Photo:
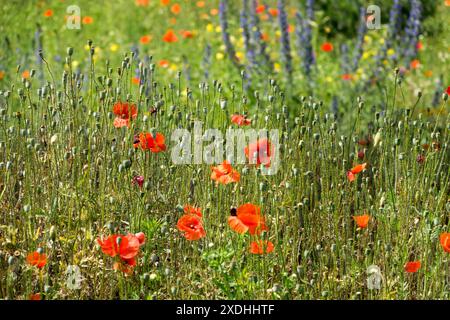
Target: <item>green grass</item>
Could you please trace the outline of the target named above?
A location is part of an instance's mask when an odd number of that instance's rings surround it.
[[[31,14],[30,21],[7,16],[0,30],[10,37],[12,49],[2,46],[1,66],[7,73],[1,82],[0,109],[0,299],[25,299],[37,292],[50,299],[450,299],[450,255],[440,246],[439,235],[450,231],[449,106],[444,96],[436,108],[428,108],[435,84],[415,70],[399,83],[393,66],[389,66],[380,87],[385,89],[361,95],[333,81],[327,86],[326,74],[338,77],[337,67],[329,56],[320,58],[318,88],[311,98],[300,77],[293,86],[284,80],[283,72],[262,76],[253,89],[243,89],[239,75],[226,59],[213,62],[211,79],[202,86],[201,48],[210,40],[214,49],[220,51],[220,34],[199,33],[191,46],[183,40],[171,47],[156,40],[166,27],[168,15],[165,8],[145,11],[133,18],[121,17],[116,13],[138,10],[123,2],[106,2],[104,7],[80,1],[95,21],[80,31],[65,30],[59,22],[44,22],[42,12],[49,7],[66,8],[58,2],[38,9],[30,1],[20,11],[13,1],[8,8],[19,17]],[[191,130],[194,120],[202,120],[204,128],[217,128],[224,133],[231,126],[230,117],[234,112],[247,113],[252,120],[252,128],[278,129],[280,133],[281,166],[276,175],[264,176],[255,165],[235,165],[242,178],[237,184],[217,185],[210,179],[211,165],[173,165],[171,158],[171,134],[177,127]],[[260,206],[269,230],[261,235],[275,244],[274,252],[255,256],[248,251],[253,236],[234,233],[226,222],[232,208],[248,202]],[[114,233],[141,232],[146,234],[146,244],[141,247],[137,265],[130,276],[113,269],[113,259],[102,252],[95,239]],[[145,63],[146,77],[153,84],[147,93],[132,82],[137,64],[127,47],[150,29],[155,38],[150,48],[141,48],[157,60],[168,57],[179,65],[183,54],[190,58],[193,78],[189,81],[183,73]],[[187,241],[175,227],[186,203],[202,208],[206,237],[196,241]],[[41,82],[37,75],[23,81],[20,75],[23,70],[36,69],[29,46],[35,27],[31,21],[43,22],[45,41],[43,73],[47,82]],[[135,133],[157,130],[166,136],[167,151],[157,154],[132,148]],[[113,128],[113,104],[120,100],[135,103],[140,112],[129,128]],[[432,64],[438,51],[445,55],[445,39],[432,38],[421,60]],[[371,265],[379,265],[383,278],[381,290],[368,290],[366,269]],[[195,11],[186,9],[186,16],[179,17],[177,28],[204,29],[207,23],[193,18]],[[69,265],[79,266],[83,279],[80,289],[68,289],[66,270]],[[26,263],[26,256],[39,248],[49,257],[46,266],[41,270]],[[331,113],[328,102],[337,93],[347,103],[338,118]],[[369,165],[351,184],[345,174],[353,165],[363,162]],[[367,229],[356,228],[351,216],[366,213],[372,216]],[[404,271],[405,262],[419,260],[423,263],[417,273],[409,274]],[[93,45],[102,49],[93,56],[83,47],[87,39],[93,39]],[[449,79],[446,63],[429,66]],[[135,175],[144,175],[145,181],[142,189],[130,183]],[[111,53],[107,48],[112,42],[120,45],[117,53]],[[76,71],[74,60],[79,61],[84,79]],[[362,147],[357,141],[369,138],[371,143]],[[19,54],[6,54],[18,47],[23,49]],[[74,48],[73,56],[67,55],[67,45]],[[61,63],[52,60],[55,54],[61,55]],[[414,91],[418,88],[424,92],[420,99]],[[158,113],[150,113],[150,107],[158,107]],[[364,159],[358,159],[358,152],[364,150]],[[380,100],[386,104],[386,111],[379,105]],[[16,74],[16,64],[23,65]]]

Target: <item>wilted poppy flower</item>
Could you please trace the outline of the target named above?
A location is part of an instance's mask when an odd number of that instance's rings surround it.
[[[185,215],[186,214],[191,214],[196,215],[200,217],[202,217],[202,212],[201,208],[199,208],[193,207],[189,205],[185,205],[184,208]]]
[[[93,19],[93,18],[89,16],[85,16],[84,18],[83,16],[82,23],[85,24],[92,24],[94,20]]]
[[[134,176],[132,180],[132,184],[134,185],[138,185],[141,189],[142,188],[144,181],[144,177],[139,175],[138,176]]]
[[[411,261],[406,263],[404,268],[406,272],[410,273],[414,273],[418,271],[419,270],[421,266],[421,262],[419,261]]]
[[[359,150],[357,155],[360,160],[363,160],[365,155],[365,154],[364,150]]]
[[[366,163],[362,163],[364,164],[357,165],[351,169],[352,170],[347,171],[347,177],[350,182],[354,181],[355,179],[355,175],[359,173],[365,169],[367,164]]]
[[[170,9],[173,14],[179,14],[181,11],[181,6],[179,4],[176,4],[172,5]]]
[[[246,126],[251,124],[251,120],[247,119],[248,118],[244,115],[237,114],[233,114],[231,117],[231,122],[236,124],[240,126]]]
[[[178,38],[175,33],[172,29],[170,29],[164,34],[163,39],[163,41],[168,43],[172,43],[178,41]]]
[[[49,17],[53,16],[53,10],[49,9],[45,11],[44,10],[44,14],[43,12],[44,17]]]
[[[98,238],[97,241],[100,246],[103,253],[112,257],[120,256],[119,257],[122,261],[122,262],[130,266],[135,266],[136,262],[135,258],[139,252],[139,247],[145,243],[145,237],[144,233],[140,232],[136,234],[120,235],[111,235],[105,239],[101,238]]]
[[[145,35],[140,38],[140,43],[143,44],[147,44],[152,40],[152,36],[150,35]]]
[[[266,138],[262,138],[264,139],[259,139],[255,142],[251,143],[248,147],[245,147],[244,151],[246,156],[251,164],[256,163],[258,165],[262,164],[268,167],[270,166],[271,156],[273,152],[271,142]]]
[[[137,117],[137,109],[135,105],[127,103],[118,102],[114,104],[113,108],[113,112],[116,116],[115,120],[114,121],[114,125],[117,129],[118,128],[125,126],[129,126],[129,122],[131,118],[134,119]]]
[[[259,241],[255,241],[251,242],[250,248],[250,252],[253,254],[266,254],[270,253],[274,250],[274,246],[272,242],[271,241],[263,240],[257,240]]]
[[[177,225],[178,230],[182,232],[184,237],[188,240],[198,240],[201,238],[206,236],[206,233],[203,227],[202,218],[197,215],[193,214],[185,214],[178,220]]]
[[[231,164],[226,160],[222,163],[223,164],[211,168],[212,170],[211,179],[215,181],[217,182],[215,183],[227,184],[235,182],[238,182],[240,179],[240,175],[236,170],[232,168]]]
[[[155,137],[150,133],[140,133],[138,137],[134,142],[134,146],[135,148],[139,148],[139,147],[143,150],[149,150],[154,153],[156,153],[161,152],[166,150],[165,139],[164,135],[160,133],[156,133]]]
[[[416,159],[416,160],[419,164],[423,164],[425,161],[425,156],[423,154],[419,154]]]
[[[440,236],[440,241],[441,245],[446,252],[450,253],[450,233],[442,233]]]
[[[322,43],[321,50],[325,52],[329,52],[333,51],[333,47],[332,43],[327,42],[323,44]]]
[[[265,224],[265,220],[261,213],[260,207],[250,203],[247,203],[235,209],[232,209],[231,215],[228,219],[228,223],[231,228],[238,233],[243,234],[248,231],[252,235],[259,234],[263,231],[268,230]]]
[[[40,269],[44,267],[45,266],[47,262],[47,258],[46,254],[40,253],[37,251],[36,251],[29,253],[27,256],[27,261],[30,265],[35,266]]]
[[[361,229],[367,228],[370,217],[369,215],[365,214],[364,215],[354,216],[353,217],[354,220],[359,228],[363,228]]]

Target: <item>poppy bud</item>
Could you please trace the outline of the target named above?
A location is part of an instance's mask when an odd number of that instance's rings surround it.
[[[69,57],[73,55],[73,48],[72,47],[68,47],[67,50],[67,54]]]

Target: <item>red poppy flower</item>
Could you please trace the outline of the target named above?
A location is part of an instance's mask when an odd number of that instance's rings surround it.
[[[149,1],[151,0],[135,0],[136,5],[139,6],[147,6],[149,5]]]
[[[233,211],[231,216],[228,219],[228,223],[231,228],[238,233],[243,234],[248,231],[252,235],[259,234],[263,231],[268,230],[265,224],[265,220],[260,211],[260,207],[249,203],[247,203],[237,208],[235,212]]]
[[[441,245],[446,252],[450,253],[450,233],[442,233],[440,236],[440,241]]]
[[[35,300],[33,301],[41,300],[41,296],[40,293],[34,293],[36,294],[32,294],[29,296],[29,300]]]
[[[222,163],[223,164],[211,168],[212,170],[211,179],[215,181],[217,182],[215,183],[227,184],[235,182],[238,182],[240,179],[240,175],[236,170],[232,168],[231,164],[226,160]]]
[[[193,207],[189,205],[185,205],[184,210],[185,214],[192,214],[197,216],[202,217],[202,212],[201,208],[199,208]]]
[[[206,236],[206,233],[203,227],[202,218],[197,215],[193,214],[185,214],[178,220],[177,225],[178,230],[182,232],[184,237],[188,240],[198,240]]]
[[[446,90],[446,92],[449,96],[450,94],[450,86],[448,86]]]
[[[46,16],[47,18],[53,16],[53,10],[49,9],[45,11],[44,12],[43,14],[45,18]]]
[[[171,63],[167,60],[165,59],[161,59],[163,60],[160,60],[158,64],[160,64],[158,65],[164,68],[167,68],[170,64]]]
[[[356,177],[354,176],[359,173],[365,169],[367,164],[366,163],[362,163],[364,164],[357,165],[351,169],[352,170],[347,171],[347,177],[350,182],[354,181]]]
[[[270,253],[274,250],[274,246],[272,242],[270,241],[264,240],[266,241],[260,240],[256,241],[251,242],[250,248],[250,252],[253,254],[266,254]]]
[[[260,139],[256,142],[249,144],[249,146],[244,149],[245,154],[251,164],[256,163],[258,165],[262,164],[268,167],[270,166],[271,156],[273,152],[271,142],[266,138]]]
[[[171,0],[160,0],[161,5],[165,6],[169,5],[170,1]]]
[[[140,38],[140,43],[143,44],[147,44],[152,40],[152,36],[150,35],[145,35]]]
[[[273,17],[277,17],[279,13],[278,9],[274,8],[269,8],[268,10],[269,14],[273,16]]]
[[[186,30],[184,30],[183,32],[182,30],[182,35],[184,39],[190,39],[194,37],[194,33],[190,31]]]
[[[411,273],[415,273],[419,270],[421,266],[421,262],[419,261],[411,261],[406,263],[404,268],[406,272]]]
[[[412,69],[416,69],[420,67],[420,61],[418,59],[414,59],[416,60],[411,61],[410,65]]]
[[[359,228],[363,228],[361,229],[367,228],[370,217],[369,215],[365,214],[363,215],[357,216],[353,216],[353,218]]]
[[[264,13],[265,9],[265,5],[261,4],[257,6],[256,9],[256,13],[259,14]]]
[[[231,117],[231,122],[236,124],[239,126],[247,126],[251,124],[251,120],[247,119],[248,118],[244,115],[237,114],[233,114]]]
[[[171,10],[172,13],[178,15],[181,11],[181,6],[179,4],[175,4],[173,5],[172,5],[170,10]]]
[[[172,29],[170,29],[164,34],[163,39],[163,41],[168,43],[172,43],[178,41],[178,38],[175,33]]]
[[[27,261],[30,265],[35,266],[40,269],[44,267],[45,266],[47,262],[47,258],[46,254],[40,253],[37,251],[36,251],[29,253],[27,256]]]
[[[138,255],[140,247],[145,243],[145,234],[142,232],[136,234],[120,235],[111,235],[105,239],[101,238],[98,238],[97,241],[100,246],[103,253],[112,257],[118,256],[122,260],[113,264],[114,270],[118,270],[122,271],[126,273],[131,273],[133,268],[136,264],[136,256]]]
[[[125,126],[129,126],[130,119],[135,119],[137,116],[137,109],[135,105],[127,103],[118,102],[114,104],[113,109],[113,113],[117,116],[114,120],[114,125],[117,129],[118,128]]]
[[[343,74],[341,77],[343,80],[348,81],[353,79],[353,76],[350,74]]]
[[[84,18],[83,16],[82,23],[85,24],[92,24],[94,20],[91,16],[85,16]]]
[[[329,52],[333,51],[333,47],[334,48],[332,44],[332,43],[327,42],[323,44],[322,43],[321,50],[325,52]]]
[[[137,148],[139,147],[143,150],[149,150],[154,153],[156,153],[161,152],[166,150],[165,139],[164,135],[160,133],[156,133],[155,137],[150,133],[140,133],[137,140],[135,138],[134,147]]]

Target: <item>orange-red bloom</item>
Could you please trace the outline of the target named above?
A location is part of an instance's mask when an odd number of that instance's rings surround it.
[[[269,8],[268,10],[269,14],[273,16],[273,17],[277,17],[279,13],[278,9],[274,8]]]
[[[45,11],[44,12],[43,14],[45,18],[46,16],[47,18],[53,16],[53,10],[51,9],[49,9]]]
[[[185,205],[184,210],[185,214],[192,214],[197,216],[202,217],[202,212],[201,208],[193,207],[189,205]]]
[[[145,35],[140,38],[140,43],[142,44],[146,44],[150,43],[151,39],[152,41],[152,36],[150,35]]]
[[[228,223],[231,228],[238,233],[243,234],[248,231],[252,235],[259,234],[263,231],[268,230],[265,224],[265,220],[261,213],[260,207],[250,203],[247,203],[233,210],[231,215],[228,219]]]
[[[114,125],[117,129],[118,128],[125,126],[129,126],[130,118],[135,119],[137,116],[137,109],[135,105],[127,103],[118,102],[114,104],[113,108],[113,112],[116,116],[115,120],[114,121]]]
[[[164,34],[163,39],[163,41],[168,43],[172,43],[178,41],[178,38],[175,33],[172,29],[170,29]]]
[[[171,0],[160,0],[160,4],[164,6],[165,6],[169,5],[170,1]]]
[[[135,0],[135,4],[138,6],[148,6],[149,4],[149,0]]]
[[[413,59],[415,60],[411,61],[410,65],[412,69],[416,69],[420,67],[420,61],[417,59]]]
[[[222,162],[222,164],[215,167],[212,167],[211,179],[215,181],[217,182],[215,183],[227,184],[235,182],[238,182],[240,179],[240,175],[236,170],[232,168],[231,164],[226,160]]]
[[[251,124],[251,120],[247,119],[248,118],[244,115],[237,114],[233,114],[231,117],[231,122],[236,124],[239,126],[246,126]]]
[[[190,31],[186,30],[185,30],[180,33],[182,33],[182,37],[185,39],[190,39],[194,37],[194,33]]]
[[[195,214],[188,213],[184,215],[178,220],[177,225],[178,230],[182,232],[184,237],[188,240],[198,240],[206,236],[206,233],[203,227],[202,218]]]
[[[160,133],[156,133],[155,137],[150,133],[140,133],[138,137],[135,137],[134,146],[135,148],[139,148],[139,147],[143,150],[149,150],[154,153],[156,153],[161,152],[166,150],[165,139],[164,135]]]
[[[257,240],[259,241],[255,241],[251,242],[250,248],[250,252],[253,254],[266,254],[270,253],[274,250],[274,246],[272,242],[271,241],[263,240]]]
[[[353,217],[354,220],[359,228],[363,228],[361,229],[367,228],[370,217],[369,215],[365,214],[364,215],[354,216]]]
[[[366,167],[367,163],[362,163],[364,164],[357,165],[351,169],[352,170],[347,171],[347,177],[350,182],[354,181],[356,177],[354,176],[357,174],[363,171]]]
[[[168,60],[164,59],[163,59],[158,62],[159,66],[164,67],[162,68],[167,68],[170,64],[170,62]]]
[[[415,273],[419,270],[421,266],[421,262],[419,261],[411,261],[406,263],[404,268],[406,272],[411,273]]]
[[[111,235],[105,239],[101,238],[98,238],[97,241],[100,246],[103,253],[112,257],[120,256],[118,257],[127,265],[132,267],[136,265],[136,260],[135,258],[139,252],[139,248],[145,243],[145,237],[144,233],[140,232],[136,234],[120,235]],[[118,264],[113,267],[118,270],[127,271],[120,268],[121,264]]]
[[[46,254],[40,253],[37,251],[36,251],[29,253],[27,256],[27,261],[30,265],[35,266],[40,269],[44,267],[45,266],[47,262],[47,258]]]
[[[271,156],[273,152],[272,146],[270,142],[267,138],[262,139],[258,139],[256,142],[249,144],[249,146],[244,149],[245,154],[251,164],[255,163],[258,165],[262,164],[268,167],[270,166]]]
[[[327,42],[323,44],[322,43],[321,50],[325,52],[329,52],[333,51],[333,47],[334,48],[332,44],[332,43]]]
[[[257,6],[256,9],[256,13],[259,14],[264,13],[265,9],[265,5],[261,4]]]
[[[91,16],[85,16],[84,18],[83,16],[82,23],[85,24],[92,24],[94,20]]]
[[[29,300],[35,300],[33,301],[41,300],[41,296],[40,293],[34,293],[36,294],[32,294],[29,296]]]
[[[450,253],[450,233],[442,233],[440,236],[440,241],[441,245],[446,252]]]
[[[450,86],[448,86],[446,90],[446,92],[449,96],[450,94]]]
[[[175,4],[173,5],[172,5],[170,10],[171,10],[172,13],[178,15],[181,11],[181,6],[179,4]]]

